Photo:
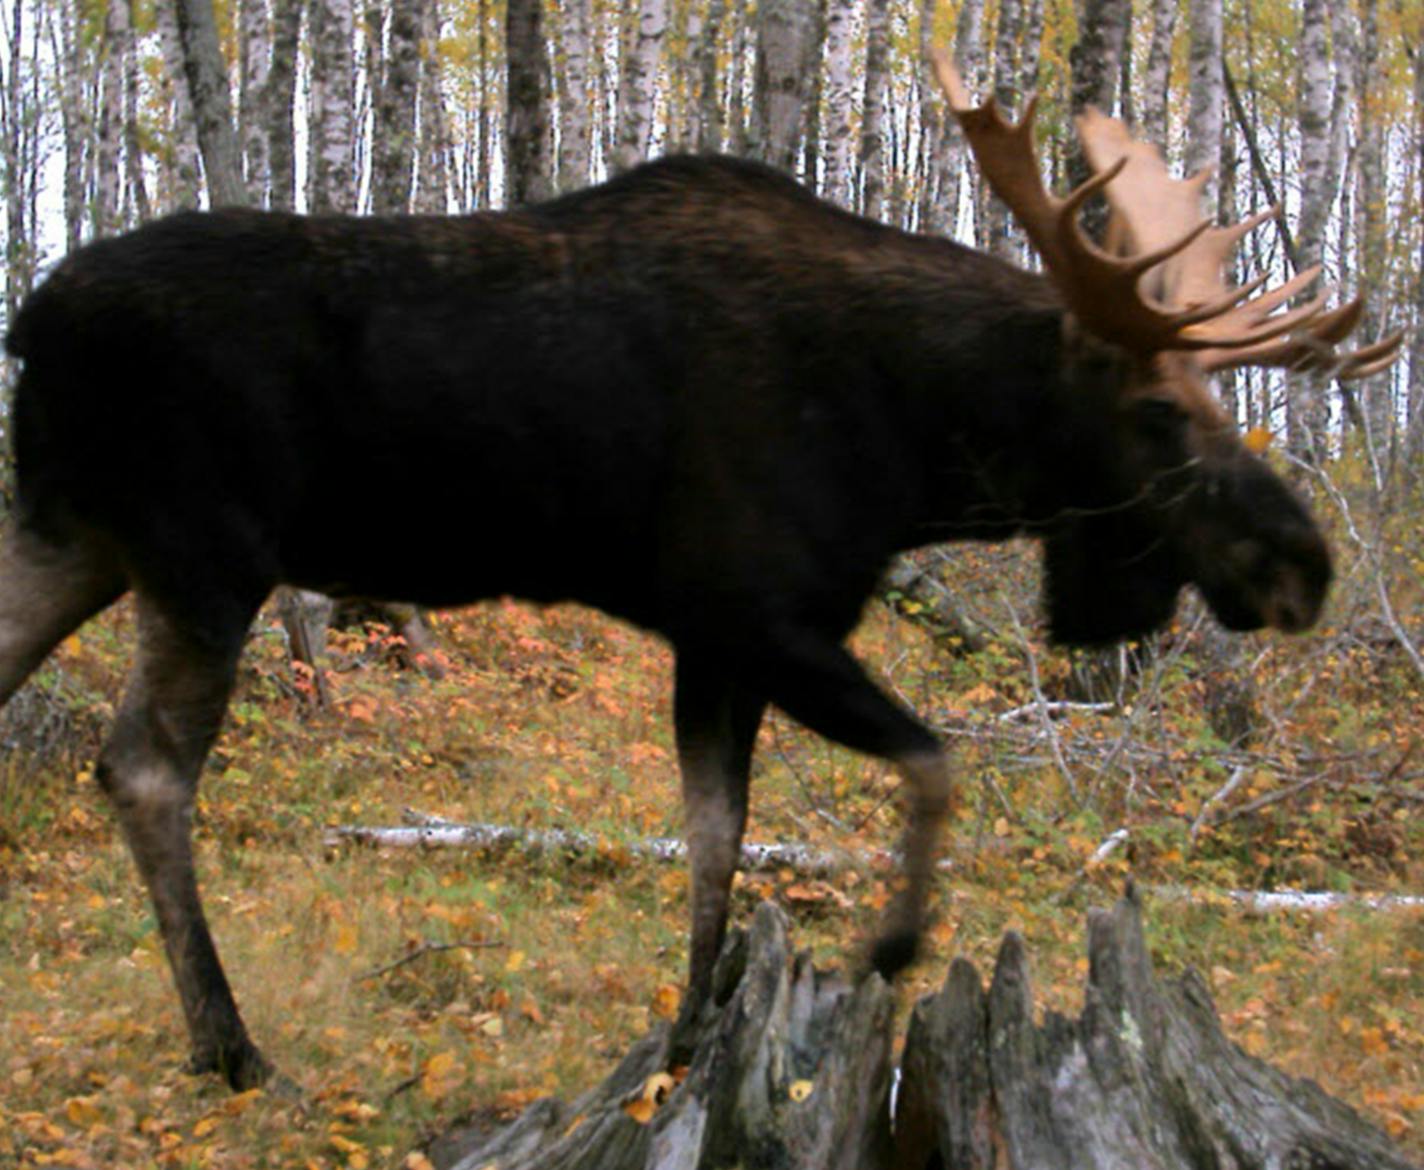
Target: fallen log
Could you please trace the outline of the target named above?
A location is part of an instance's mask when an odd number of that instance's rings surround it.
[[[807,954],[792,954],[785,915],[769,904],[761,905],[749,930],[732,934],[717,966],[714,996],[698,1022],[691,1066],[667,1075],[667,1030],[661,1025],[634,1046],[608,1080],[570,1105],[546,1098],[504,1128],[471,1127],[437,1139],[427,1154],[441,1170],[696,1170],[751,1166],[769,1170],[1118,1170],[1412,1170],[1387,1137],[1312,1082],[1292,1078],[1242,1051],[1224,1036],[1205,985],[1194,972],[1162,982],[1153,971],[1142,933],[1140,900],[1131,888],[1112,910],[1089,914],[1089,972],[1084,1012],[1075,1020],[1051,1012],[1035,1024],[1024,943],[1014,934],[1006,935],[987,991],[972,963],[955,959],[942,990],[914,1008],[898,1073],[894,1068],[893,992],[873,973],[853,983],[813,969]]]

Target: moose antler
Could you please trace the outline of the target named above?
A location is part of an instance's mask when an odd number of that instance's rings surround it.
[[[989,184],[1013,210],[1073,313],[1095,334],[1140,354],[1191,349],[1206,371],[1244,364],[1330,370],[1338,377],[1361,377],[1386,367],[1396,358],[1402,334],[1398,333],[1347,355],[1335,355],[1333,347],[1357,325],[1362,310],[1358,300],[1327,312],[1324,294],[1283,314],[1275,311],[1310,285],[1320,273],[1318,265],[1305,270],[1278,287],[1262,293],[1264,277],[1234,289],[1223,276],[1232,251],[1240,239],[1279,212],[1274,208],[1229,227],[1215,227],[1200,217],[1200,197],[1206,173],[1184,180],[1173,179],[1157,149],[1134,139],[1122,122],[1090,109],[1078,119],[1079,134],[1094,175],[1065,198],[1054,197],[1043,185],[1034,149],[1035,98],[1017,124],[1005,120],[993,99],[974,107],[946,51],[935,49],[931,58],[939,82]],[[1112,209],[1108,251],[1086,238],[1078,222],[1078,212],[1089,196],[1102,191]]]

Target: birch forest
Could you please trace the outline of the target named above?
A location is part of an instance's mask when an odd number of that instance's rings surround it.
[[[949,43],[972,90],[1015,110],[1037,92],[1044,166],[1060,188],[1083,174],[1070,116],[1086,104],[1121,114],[1186,171],[1213,167],[1209,210],[1225,222],[1278,202],[1288,213],[1278,228],[1259,233],[1242,264],[1279,275],[1319,261],[1342,292],[1369,291],[1365,337],[1403,325],[1414,339],[1407,360],[1350,394],[1253,374],[1223,388],[1243,425],[1279,429],[1299,457],[1329,456],[1353,431],[1367,436],[1376,475],[1386,477],[1424,452],[1424,331],[1414,328],[1423,298],[1424,7],[1413,0],[1175,2],[983,0],[646,0],[625,6],[593,0],[370,0],[166,0],[12,0],[0,44],[0,136],[3,144],[5,308],[9,315],[49,264],[80,243],[179,208],[229,203],[352,213],[461,212],[533,200],[582,186],[666,151],[722,151],[755,157],[791,171],[829,200],[912,230],[946,233],[1030,265],[1035,262],[998,201],[985,197],[924,65],[929,46]]]

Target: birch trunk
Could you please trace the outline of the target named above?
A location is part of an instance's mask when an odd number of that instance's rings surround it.
[[[274,33],[268,0],[242,0],[239,11],[240,35],[240,75],[238,109],[239,131],[245,167],[244,174],[249,202],[256,207],[266,204],[270,172],[267,127],[264,105],[270,75]]]
[[[419,112],[420,154],[414,208],[423,214],[446,214],[449,209],[451,136],[444,98],[442,69],[439,48],[441,23],[440,0],[425,0],[422,6],[419,53],[420,57]]]
[[[242,182],[240,154],[232,120],[231,96],[211,0],[176,0],[177,24],[189,94],[191,99],[210,202],[213,207],[242,205],[246,203],[246,192]]]
[[[1405,468],[1411,484],[1417,484],[1424,469],[1424,322],[1419,315],[1424,309],[1424,230],[1421,230],[1416,254],[1415,293],[1416,318],[1409,339],[1409,369],[1408,429],[1404,446]],[[1416,137],[1414,145],[1415,189],[1416,206],[1424,210],[1424,46],[1414,45],[1411,51],[1413,75],[1413,120]]]
[[[143,150],[139,124],[142,97],[140,87],[140,68],[138,58],[138,38],[134,25],[134,0],[113,0],[127,7],[125,34],[122,39],[122,65],[124,96],[124,119],[123,136],[125,183],[125,212],[128,222],[139,223],[147,221],[152,214],[143,167]]]
[[[122,227],[121,201],[122,197],[121,148],[123,115],[122,37],[127,24],[127,5],[121,0],[111,0],[106,9],[102,36],[95,152],[95,184],[92,213],[92,231],[95,238],[116,234]]]
[[[864,214],[873,219],[884,218],[886,177],[884,128],[889,90],[889,0],[868,0],[866,40],[865,91],[862,119],[861,149],[862,181],[862,207]]]
[[[401,214],[410,210],[417,127],[417,97],[420,75],[420,42],[428,0],[395,0],[390,9],[389,37],[385,61],[385,75],[374,103],[373,136],[372,210],[377,214]]]
[[[83,235],[85,200],[83,161],[87,137],[88,111],[84,96],[83,77],[88,75],[82,45],[76,31],[76,16],[74,0],[60,0],[49,11],[49,38],[52,52],[60,70],[60,109],[64,146],[63,203],[66,252],[78,247]]]
[[[267,142],[267,155],[270,172],[270,204],[274,209],[291,210],[295,207],[296,186],[294,109],[296,86],[296,73],[303,0],[274,0],[272,16],[272,48],[262,106],[262,120]]]
[[[308,197],[309,210],[315,213],[350,212],[357,208],[353,121],[354,98],[354,14],[351,0],[311,0],[309,27],[311,62]]]
[[[755,136],[750,121],[758,116],[756,101],[749,110],[746,98],[746,73],[749,38],[752,34],[746,0],[731,0],[733,19],[731,38],[731,63],[729,73],[727,112],[727,136],[729,152],[739,155],[756,155],[752,144]],[[756,52],[760,52],[758,37]],[[752,73],[755,78],[755,64]]]
[[[1095,107],[1105,113],[1114,114],[1131,8],[1130,0],[1087,0],[1084,6],[1079,39],[1070,54],[1072,77],[1071,110],[1076,115],[1088,107]],[[1081,220],[1085,232],[1091,239],[1102,240],[1106,228],[1107,208],[1104,198],[1094,197],[1085,206]],[[1075,134],[1070,139],[1068,154],[1068,179],[1070,187],[1076,187],[1089,178],[1092,171]]]
[[[1152,7],[1153,19],[1152,34],[1143,79],[1142,91],[1143,97],[1142,131],[1145,138],[1166,151],[1169,131],[1168,118],[1173,39],[1180,0],[1153,0]]]
[[[614,164],[615,170],[626,170],[647,159],[651,144],[659,68],[667,22],[667,0],[641,0],[636,35],[623,60],[621,72]]]
[[[1019,77],[1016,58],[1016,51],[1022,20],[1022,0],[1001,0],[994,50],[994,96],[1001,109],[1021,113],[1021,94],[1018,89]],[[981,220],[980,245],[994,254],[1010,260],[1016,259],[1017,248],[1012,228],[1012,221],[1006,204],[995,195],[981,188],[986,202]]]
[[[1385,152],[1386,116],[1382,107],[1381,90],[1378,0],[1362,0],[1360,5],[1361,33],[1358,56],[1356,88],[1360,131],[1357,149],[1356,248],[1358,271],[1356,287],[1375,291],[1386,285],[1386,246],[1387,162]],[[1387,371],[1356,384],[1378,477],[1381,463],[1398,438],[1394,428],[1393,375]],[[1373,338],[1381,334],[1380,296],[1368,296],[1360,331],[1362,337]]]
[[[814,0],[763,0],[757,9],[757,45],[752,114],[749,120],[747,149],[753,156],[794,175],[801,152],[809,82],[805,69],[806,45],[813,39],[816,16]]]
[[[558,181],[560,190],[573,190],[585,185],[591,176],[592,152],[592,131],[589,84],[590,34],[592,15],[590,0],[563,0],[562,15],[563,68],[559,71],[560,135],[558,158]]]
[[[5,246],[5,292],[6,322],[12,322],[20,304],[31,288],[36,257],[32,195],[37,179],[37,152],[34,137],[38,127],[39,111],[32,100],[26,83],[38,62],[38,55],[31,52],[27,66],[23,46],[27,31],[24,0],[13,0],[8,31],[8,57],[4,80],[3,128],[4,148],[3,161],[6,233]],[[8,433],[4,440],[4,461],[8,477]],[[34,13],[33,39],[38,30],[38,13]]]
[[[1189,105],[1185,166],[1191,174],[1208,167],[1214,172],[1203,190],[1207,206],[1216,206],[1218,187],[1214,173],[1221,149],[1224,101],[1222,70],[1223,26],[1222,0],[1189,0]]]
[[[696,48],[699,65],[698,96],[694,135],[689,145],[690,149],[704,151],[722,150],[724,126],[723,108],[719,88],[719,55],[727,13],[726,0],[709,0],[703,28],[703,44]]]
[[[509,0],[506,15],[506,49],[508,73],[506,112],[506,205],[516,206],[544,199],[552,193],[552,173],[549,137],[548,88],[549,65],[542,27],[542,5],[540,0]]]
[[[1304,0],[1299,48],[1301,70],[1299,96],[1301,200],[1295,235],[1299,263],[1305,268],[1323,262],[1325,229],[1334,198],[1334,186],[1330,163],[1331,143],[1330,138],[1331,76],[1327,42],[1328,0]],[[1295,457],[1310,460],[1325,447],[1327,422],[1323,397],[1325,385],[1317,376],[1293,374],[1287,402],[1287,446]]]
[[[825,111],[822,194],[830,201],[847,208],[854,208],[852,135],[853,107],[852,92],[855,0],[829,0],[827,10],[824,70],[824,107]]]
[[[921,66],[923,143],[926,154],[926,180],[921,209],[922,229],[947,234],[955,229],[964,192],[967,186],[972,195],[973,181],[963,138],[952,125],[937,87],[927,82],[928,54],[933,45],[935,0],[925,0],[921,13],[921,49],[924,60]],[[977,97],[983,93],[983,0],[964,0],[958,13],[953,50],[956,64],[971,93]]]

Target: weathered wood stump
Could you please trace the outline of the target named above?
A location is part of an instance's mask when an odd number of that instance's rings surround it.
[[[942,990],[915,1006],[893,1094],[893,993],[875,974],[853,986],[812,969],[808,956],[791,954],[786,917],[768,903],[759,908],[750,931],[733,934],[719,962],[714,1000],[702,1015],[693,1062],[679,1085],[664,1075],[667,1034],[661,1027],[636,1044],[608,1080],[571,1105],[541,1100],[503,1130],[446,1135],[430,1151],[438,1166],[473,1170],[711,1170],[725,1166],[774,1170],[1178,1170],[1410,1170],[1386,1137],[1313,1083],[1292,1078],[1241,1051],[1223,1035],[1207,990],[1194,971],[1165,984],[1156,978],[1144,943],[1139,900],[1131,888],[1113,909],[1089,914],[1089,974],[1084,1011],[1075,1021],[1052,1012],[1035,1025],[1024,946],[1016,934],[1005,936],[988,991],[970,962],[955,960]]]

